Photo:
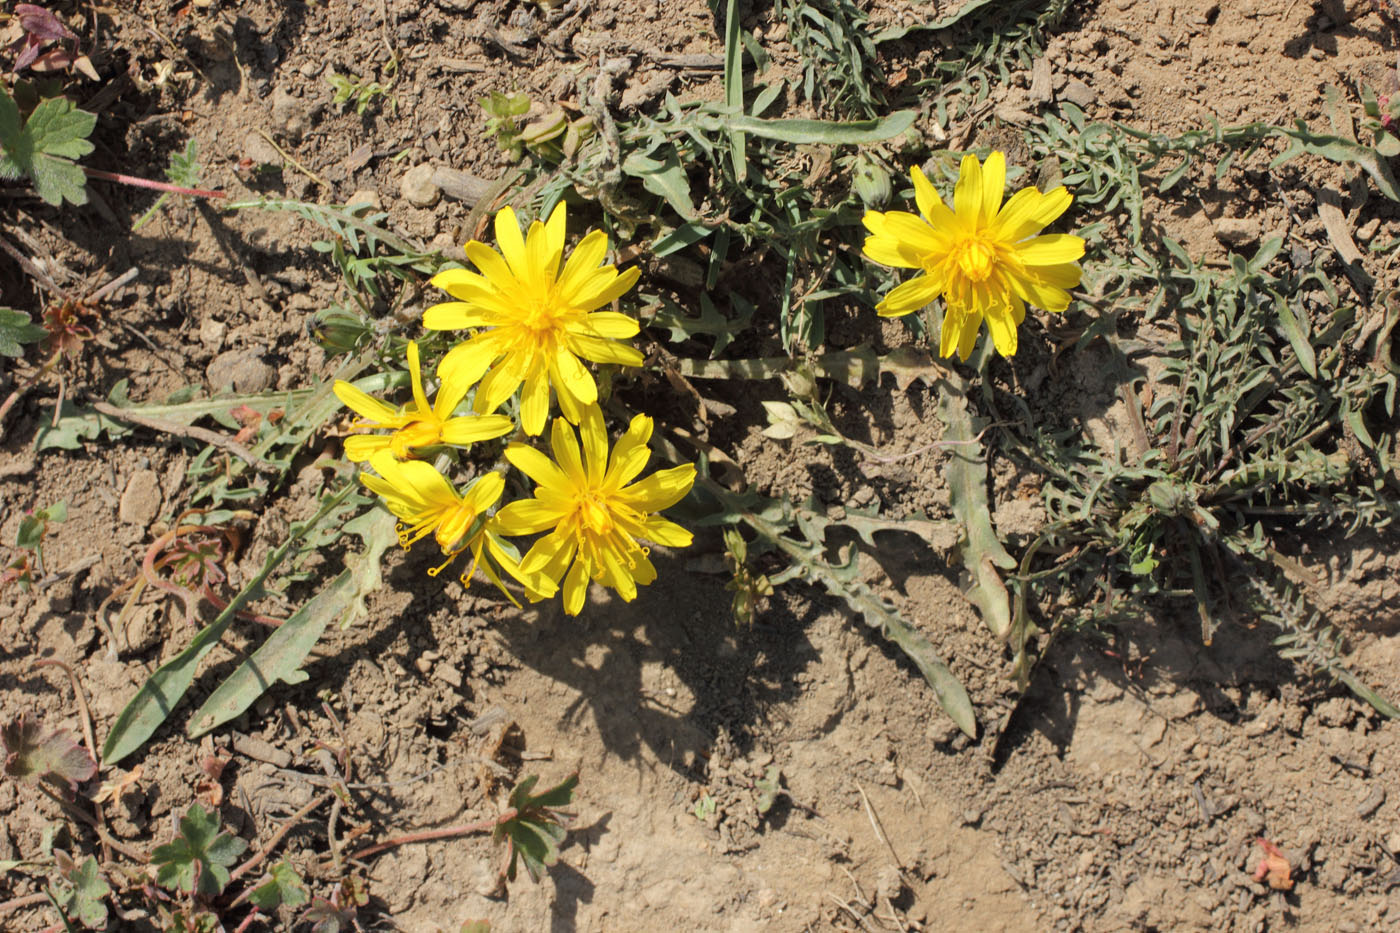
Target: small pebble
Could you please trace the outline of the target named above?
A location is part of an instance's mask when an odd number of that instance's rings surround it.
[[[159,512],[163,500],[157,476],[154,471],[147,469],[138,471],[132,474],[121,497],[118,512],[121,521],[145,527],[154,520]]]
[[[1254,218],[1223,217],[1215,222],[1214,228],[1217,239],[1227,246],[1239,248],[1248,246],[1258,242],[1261,234],[1261,227],[1259,221]]]
[[[214,392],[232,391],[241,394],[249,394],[263,391],[272,385],[274,374],[272,368],[262,360],[256,352],[244,349],[227,351],[218,355],[211,361],[206,370],[206,377]]]
[[[438,204],[442,191],[434,181],[434,166],[425,163],[411,168],[403,177],[400,184],[400,192],[403,198],[415,207],[430,208]]]

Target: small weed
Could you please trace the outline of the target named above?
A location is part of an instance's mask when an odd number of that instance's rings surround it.
[[[27,513],[22,520],[16,535],[15,547],[23,553],[11,561],[0,573],[0,593],[7,585],[15,584],[23,591],[28,591],[36,581],[45,574],[43,554],[43,541],[49,531],[50,523],[61,523],[67,519],[66,501],[60,501],[43,509]]]
[[[387,95],[393,82],[387,85],[365,79],[353,74],[347,75],[332,72],[326,75],[326,81],[334,91],[332,103],[354,108],[357,115],[364,116],[371,105],[375,104],[378,99]]]

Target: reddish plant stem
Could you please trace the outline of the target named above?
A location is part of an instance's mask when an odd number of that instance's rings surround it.
[[[514,808],[508,808],[496,817],[469,824],[465,824],[404,835],[360,850],[348,857],[353,860],[361,859],[401,845],[455,837],[489,830],[518,816],[518,811]]]
[[[42,891],[36,893],[11,899],[0,903],[0,914],[45,902],[47,899],[47,894]]]
[[[149,862],[149,856],[126,845],[111,836],[103,827],[99,826],[95,818],[72,803],[61,798],[42,784],[37,789],[55,802],[68,814],[91,828],[97,833],[102,842],[123,855],[139,863],[144,864]]]
[[[290,830],[313,810],[334,797],[334,793],[329,791],[317,797],[291,816],[273,836],[256,854],[230,872],[230,882],[239,878],[263,862],[282,840]],[[238,898],[235,905],[245,899],[251,888]]]
[[[108,172],[83,166],[78,166],[90,177],[125,184],[131,186],[178,194],[215,199],[227,199],[227,192],[187,188],[168,183],[117,173]]]

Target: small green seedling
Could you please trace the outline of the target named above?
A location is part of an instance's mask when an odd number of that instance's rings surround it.
[[[67,516],[66,501],[61,500],[49,507],[29,513],[23,519],[17,532],[15,546],[23,552],[0,572],[0,592],[10,583],[17,583],[21,590],[27,592],[33,584],[37,576],[45,574],[43,555],[43,540],[47,533],[50,522],[64,522]]]
[[[358,115],[363,116],[375,99],[387,94],[389,87],[376,81],[370,81],[355,75],[343,75],[333,72],[326,76],[327,83],[334,89],[333,103],[343,105],[353,106]]]

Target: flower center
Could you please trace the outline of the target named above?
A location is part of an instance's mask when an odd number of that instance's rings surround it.
[[[960,242],[954,247],[953,258],[963,276],[974,282],[981,282],[989,277],[995,265],[996,253],[994,245],[981,237],[973,237]]]
[[[595,534],[600,536],[609,534],[613,528],[613,520],[609,509],[601,497],[591,492],[580,500],[578,508],[583,525]]]

